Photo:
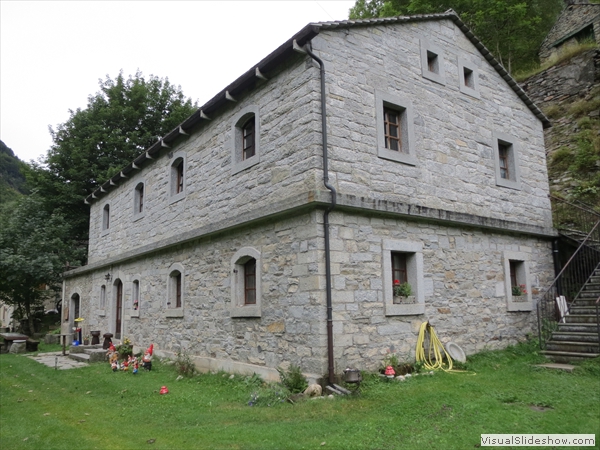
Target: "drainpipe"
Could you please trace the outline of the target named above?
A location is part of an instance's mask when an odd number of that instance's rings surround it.
[[[328,370],[328,378],[329,384],[335,383],[335,376],[333,346],[332,294],[331,275],[330,241],[329,224],[329,215],[336,205],[336,189],[329,183],[328,164],[328,157],[327,136],[325,82],[325,70],[323,61],[312,52],[308,43],[303,47],[299,47],[294,39],[293,46],[294,50],[303,53],[307,53],[319,65],[320,69],[321,105],[322,148],[323,156],[323,181],[325,186],[331,193],[331,202],[325,211],[323,217],[324,233],[325,255],[326,283],[327,332]]]

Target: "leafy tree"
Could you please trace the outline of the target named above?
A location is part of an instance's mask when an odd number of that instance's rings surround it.
[[[5,143],[0,140],[0,204],[10,201],[15,200],[19,195],[27,193],[26,182],[25,177],[22,171],[25,164],[16,157],[14,153]]]
[[[48,213],[45,209],[45,200],[35,193],[21,197],[14,203],[3,205],[0,211],[0,299],[3,303],[14,306],[20,317],[28,317],[30,333],[34,328],[33,308],[41,303],[48,293],[60,289],[61,274],[68,265],[67,261],[80,259],[77,248],[73,245],[68,222],[58,214]]]
[[[49,208],[68,218],[72,234],[82,246],[86,244],[88,235],[89,209],[82,200],[146,149],[184,120],[196,110],[197,105],[183,95],[180,87],[172,85],[167,78],[163,79],[151,75],[146,79],[139,72],[127,79],[120,73],[114,80],[108,77],[104,81],[99,80],[100,91],[88,98],[87,108],[68,111],[71,115],[65,123],[58,125],[56,129],[50,128],[53,144],[46,157],[32,167],[27,174],[29,183],[39,190]]]
[[[553,24],[564,5],[562,0],[387,0],[358,0],[350,12],[350,18],[388,17],[398,15],[439,13],[451,9],[455,10],[484,44],[510,72],[529,68],[537,62],[537,52],[542,41]]]

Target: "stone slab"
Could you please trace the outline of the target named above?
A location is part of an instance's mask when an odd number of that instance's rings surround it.
[[[535,367],[540,367],[559,370],[563,370],[568,372],[572,372],[575,368],[575,366],[569,364],[553,363],[546,363],[548,364],[543,364],[535,365]]]
[[[87,363],[79,362],[69,358],[69,356],[63,356],[61,352],[50,352],[48,353],[39,354],[36,356],[28,356],[32,359],[49,367],[55,367],[59,370],[64,370],[77,368],[89,366]]]

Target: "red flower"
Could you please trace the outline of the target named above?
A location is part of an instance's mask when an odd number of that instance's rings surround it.
[[[394,280],[394,285],[399,285],[400,284],[399,280],[395,279],[397,280]]]

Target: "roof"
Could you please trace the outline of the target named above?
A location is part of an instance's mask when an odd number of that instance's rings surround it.
[[[179,125],[138,156],[135,160],[106,182],[85,199],[85,203],[91,203],[117,185],[132,172],[140,168],[155,156],[164,148],[168,148],[170,143],[182,135],[186,135],[203,121],[210,120],[211,114],[216,113],[225,104],[235,98],[239,94],[255,85],[257,78],[267,79],[280,63],[286,60],[295,53],[293,47],[295,42],[301,47],[318,35],[321,30],[331,30],[378,25],[409,23],[438,20],[450,20],[455,23],[492,66],[509,85],[535,116],[539,118],[545,128],[551,127],[550,121],[528,96],[520,86],[473,33],[452,9],[444,13],[369,19],[336,21],[312,23],[307,25],[263,59],[222,90]]]

